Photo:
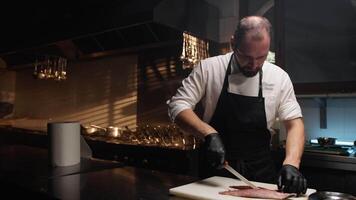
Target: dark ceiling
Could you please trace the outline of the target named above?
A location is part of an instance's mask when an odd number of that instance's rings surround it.
[[[181,31],[172,28],[155,22],[153,19],[153,8],[162,0],[128,0],[90,1],[91,0],[68,4],[63,1],[58,1],[56,4],[51,1],[37,3],[33,1],[16,5],[8,5],[4,10],[1,17],[3,24],[1,31],[0,44],[0,57],[6,62],[9,67],[33,62],[36,56],[43,55],[58,55],[67,57],[74,59],[80,56],[98,52],[135,47],[155,43],[171,41],[177,41],[181,36]]]
[[[6,52],[19,49],[30,46],[36,46],[47,43],[79,37],[115,28],[142,22],[152,19],[153,7],[162,0],[151,0],[147,1],[141,0],[126,0],[92,1],[88,1],[74,1],[66,3],[66,1],[42,1],[37,3],[34,1],[21,3],[14,5],[2,6],[2,33],[1,42],[0,53]]]
[[[126,49],[140,49],[163,44],[176,44],[182,40],[182,31],[188,31],[204,37],[207,33],[206,26],[208,17],[218,19],[218,11],[203,0],[110,0],[103,1],[94,0],[79,0],[70,2],[64,1],[24,1],[18,2],[14,1],[6,6],[2,5],[0,15],[1,32],[0,43],[0,57],[6,64],[9,69],[26,64],[33,63],[38,56],[53,55],[65,57],[72,60],[87,57],[98,52],[117,51],[122,51]],[[212,26],[211,21],[208,26],[216,34],[219,26]]]

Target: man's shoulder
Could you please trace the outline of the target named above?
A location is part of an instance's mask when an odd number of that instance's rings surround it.
[[[266,62],[265,63],[263,69],[263,74],[264,80],[268,83],[272,83],[280,85],[286,86],[286,83],[291,83],[291,81],[290,77],[286,71],[280,67],[272,63]]]
[[[287,72],[280,67],[272,63],[266,61],[264,64],[264,66],[263,70],[264,74],[272,74],[274,76],[278,75],[281,76],[288,76]]]

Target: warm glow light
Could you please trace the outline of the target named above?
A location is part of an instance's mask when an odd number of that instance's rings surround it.
[[[44,57],[43,61],[37,58],[34,64],[34,66],[33,77],[37,79],[45,79],[45,80],[49,79],[59,81],[66,80],[67,78],[67,69],[66,71],[67,65],[67,59],[62,57],[56,56],[44,56]]]
[[[195,65],[201,60],[209,57],[209,43],[190,34],[184,31],[183,36],[183,45],[181,59],[183,63],[183,67],[185,68],[189,68],[194,66]]]

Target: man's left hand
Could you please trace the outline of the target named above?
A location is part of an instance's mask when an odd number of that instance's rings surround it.
[[[277,183],[278,189],[284,191],[282,192],[291,193],[295,193],[299,196],[301,194],[305,194],[307,189],[307,181],[305,178],[299,171],[296,167],[292,165],[286,164],[287,165],[283,165],[279,173]]]

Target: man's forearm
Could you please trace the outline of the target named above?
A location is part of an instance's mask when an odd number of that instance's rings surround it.
[[[192,109],[188,109],[184,110],[178,114],[175,120],[176,124],[185,132],[192,134],[193,134],[199,137],[203,137],[211,133],[217,132],[216,131],[216,130],[208,124],[203,121],[196,115]]]
[[[286,156],[284,161],[283,164],[289,164],[294,166],[298,168],[300,164],[302,155],[304,150],[305,137],[304,128],[304,124],[301,118],[297,118],[299,119],[295,119],[287,121],[285,123],[287,131],[286,152]]]

